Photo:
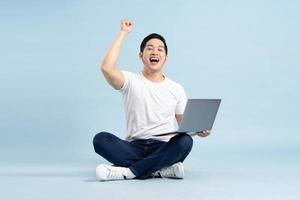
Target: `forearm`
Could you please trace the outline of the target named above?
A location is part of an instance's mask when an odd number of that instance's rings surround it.
[[[106,53],[102,63],[101,68],[103,71],[111,69],[116,68],[116,65],[119,57],[121,46],[125,38],[128,33],[122,30],[121,29],[117,37],[110,48],[108,49],[107,53]]]
[[[179,126],[182,120],[183,115],[181,114],[175,114],[175,116],[178,126]]]

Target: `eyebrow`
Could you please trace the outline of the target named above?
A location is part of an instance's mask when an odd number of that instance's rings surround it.
[[[148,46],[154,47],[154,45],[150,44],[149,44],[145,46],[149,47]],[[159,47],[166,48],[162,45],[157,46]]]

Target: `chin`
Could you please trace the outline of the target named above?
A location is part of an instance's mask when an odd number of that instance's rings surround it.
[[[158,72],[162,70],[162,66],[149,66],[146,68],[152,72]]]

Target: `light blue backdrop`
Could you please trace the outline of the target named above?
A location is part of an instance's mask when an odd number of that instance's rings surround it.
[[[99,66],[105,52],[118,33],[121,19],[127,17],[133,20],[135,26],[123,44],[119,64],[120,68],[136,72],[142,70],[142,64],[138,57],[140,41],[149,33],[158,32],[166,37],[169,49],[168,63],[165,67],[165,74],[183,85],[189,98],[222,98],[222,103],[217,117],[212,135],[205,140],[200,138],[195,143],[195,151],[204,151],[210,155],[225,155],[237,153],[271,156],[288,155],[295,157],[299,154],[300,137],[299,112],[300,91],[299,86],[300,7],[299,1],[270,1],[266,0],[242,1],[201,1],[197,0],[175,1],[142,1],[136,0],[128,1],[96,0],[89,1],[1,1],[0,6],[0,67],[0,87],[1,91],[0,106],[0,149],[1,163],[58,163],[65,162],[98,163],[99,159],[93,151],[92,138],[98,132],[104,130],[113,132],[123,138],[125,134],[125,121],[120,94],[108,86],[100,73]]]

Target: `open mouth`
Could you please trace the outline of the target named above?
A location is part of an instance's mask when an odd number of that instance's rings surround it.
[[[150,57],[150,59],[149,59],[152,64],[155,64],[159,62],[159,58],[155,57]]]

